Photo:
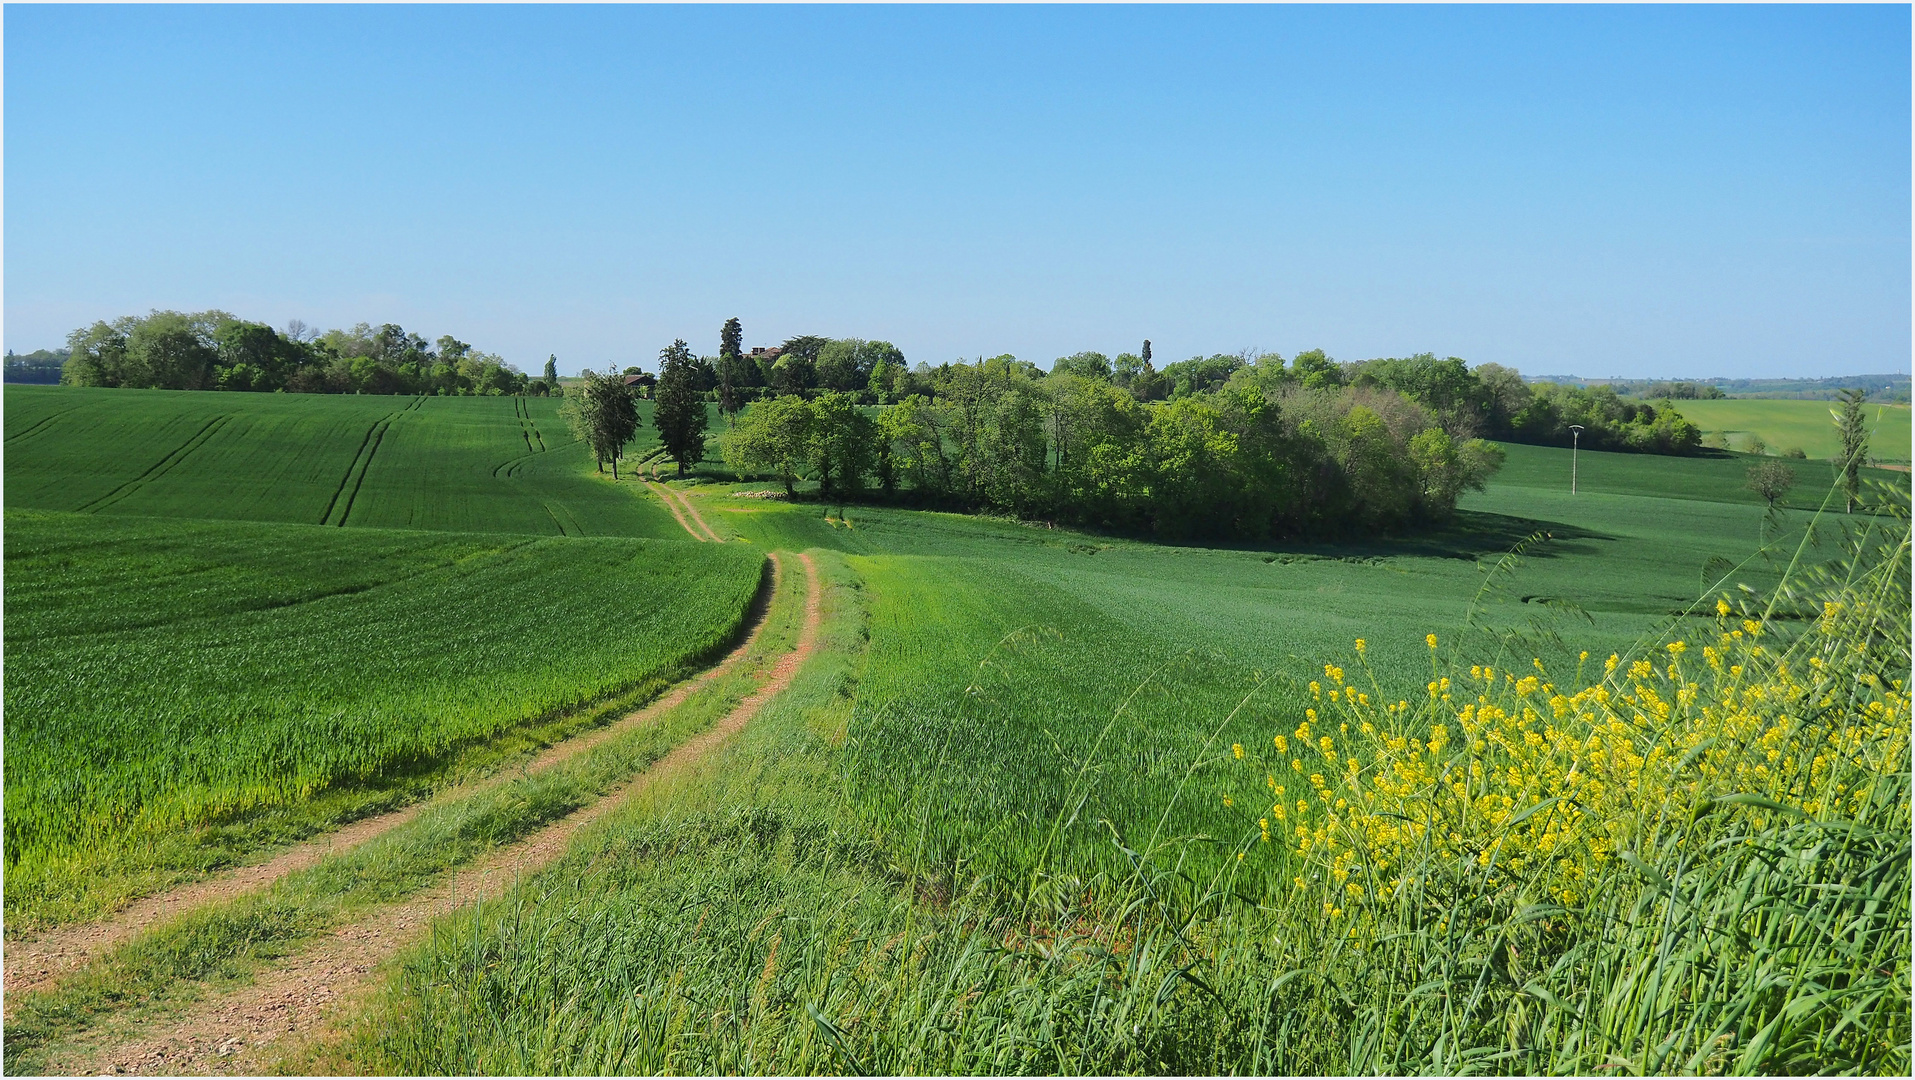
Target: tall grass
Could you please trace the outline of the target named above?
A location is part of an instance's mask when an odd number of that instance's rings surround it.
[[[1016,888],[966,865],[925,859],[918,838],[950,809],[933,798],[905,804],[911,817],[856,799],[841,744],[862,679],[862,605],[842,580],[826,654],[731,750],[600,830],[563,863],[498,904],[441,922],[334,1067],[419,1072],[1059,1073],[1906,1072],[1909,1065],[1908,537],[1905,522],[1894,537],[1863,539],[1852,557],[1767,611],[1731,612],[1717,667],[1656,640],[1659,674],[1593,661],[1589,686],[1476,676],[1439,658],[1433,695],[1414,706],[1319,688],[1318,721],[1340,763],[1307,815],[1326,837],[1307,846],[1258,826],[1272,806],[1269,763],[1218,742],[1220,764],[1242,779],[1232,831],[1170,836],[1068,812],[1056,822],[1056,844],[1107,849],[1120,869],[1088,873],[1082,861]],[[1491,763],[1545,770],[1557,699],[1593,688],[1580,707],[1628,728],[1630,783],[1561,795],[1498,780]],[[1372,768],[1416,727],[1434,776],[1385,791]],[[1761,734],[1781,724],[1800,761],[1763,778],[1740,766],[1766,756]],[[1560,858],[1515,864],[1518,846],[1539,844],[1551,831],[1576,841]],[[1475,815],[1441,836],[1426,824],[1451,811]],[[1499,709],[1544,740],[1508,737]],[[1451,729],[1439,753],[1428,748],[1436,722]],[[1671,709],[1642,708],[1649,689]],[[1321,742],[1309,773],[1329,767]]]

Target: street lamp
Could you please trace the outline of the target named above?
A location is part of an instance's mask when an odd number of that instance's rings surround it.
[[[1577,457],[1579,449],[1579,440],[1580,432],[1585,428],[1581,425],[1569,425],[1572,432],[1572,496],[1576,493],[1577,483]]]

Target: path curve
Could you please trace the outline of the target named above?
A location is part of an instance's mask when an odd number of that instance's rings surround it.
[[[659,498],[664,501],[680,524],[697,540],[720,543],[724,542],[701,516],[686,494],[674,490],[662,483],[648,481],[648,485]]]
[[[21,994],[43,988],[153,924],[196,908],[262,889],[283,876],[313,866],[330,854],[354,848],[405,824],[431,804],[467,797],[515,778],[519,770],[501,771],[492,777],[451,788],[401,809],[365,818],[295,846],[264,862],[239,867],[135,901],[107,918],[54,928],[6,942],[4,950],[4,982],[7,1017]],[[742,661],[758,639],[782,573],[774,555],[770,582],[760,589],[740,626],[745,636],[722,660],[680,683],[645,706],[610,723],[548,747],[525,767],[534,774],[569,760],[636,726],[648,723]]]
[[[811,556],[800,553],[808,578],[804,619],[796,647],[776,659],[762,684],[712,727],[675,748],[646,771],[583,808],[455,872],[450,879],[420,895],[377,910],[364,920],[334,929],[237,992],[210,995],[156,1031],[120,1045],[54,1057],[47,1065],[51,1074],[253,1074],[274,1063],[265,1059],[289,1037],[316,1037],[372,987],[378,966],[424,935],[435,918],[469,904],[498,897],[516,883],[557,860],[580,831],[660,779],[687,768],[744,727],[774,697],[788,687],[815,648],[822,621],[822,583]]]

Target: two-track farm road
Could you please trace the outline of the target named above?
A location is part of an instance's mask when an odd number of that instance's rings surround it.
[[[648,481],[647,485],[668,508],[681,525],[696,539],[701,541],[724,542],[702,517],[688,496],[672,489],[660,482]]]
[[[242,866],[136,901],[107,918],[48,930],[6,943],[4,954],[4,977],[9,1016],[19,995],[45,986],[148,927],[194,909],[262,889],[286,875],[314,865],[329,854],[346,851],[404,825],[429,805],[465,798],[512,779],[516,770],[442,792],[436,798],[361,820],[291,848],[265,862]],[[749,654],[762,631],[780,568],[774,555],[774,578],[759,592],[747,616],[739,644],[718,663],[679,684],[644,707],[605,726],[551,746],[526,766],[527,773],[536,774],[572,759],[637,726],[652,723],[696,691],[735,667]]]
[[[618,806],[630,795],[690,765],[744,727],[771,699],[787,688],[815,647],[822,620],[822,584],[814,560],[800,553],[808,579],[803,624],[794,648],[776,659],[760,686],[715,725],[674,749],[652,767],[595,802],[455,872],[451,878],[423,894],[376,910],[368,917],[323,934],[239,990],[202,999],[181,1014],[124,1035],[68,1048],[51,1056],[48,1069],[55,1074],[193,1074],[257,1072],[274,1052],[288,1049],[287,1037],[313,1037],[350,1012],[353,1001],[373,985],[376,968],[425,933],[432,919],[463,906],[502,895],[513,884],[558,859],[576,833]]]

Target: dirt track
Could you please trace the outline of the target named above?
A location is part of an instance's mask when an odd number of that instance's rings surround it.
[[[702,517],[688,496],[672,489],[662,483],[648,481],[648,486],[667,506],[678,521],[695,539],[720,543],[724,542]]]
[[[356,847],[410,821],[431,802],[424,802],[364,819],[287,850],[265,862],[239,867],[139,900],[104,919],[60,927],[5,943],[4,975],[8,1013],[20,994],[44,987],[148,927],[193,909],[261,889],[288,874],[314,865],[329,854]],[[775,555],[773,583],[761,590],[746,619],[744,639],[717,664],[683,682],[647,706],[607,725],[550,747],[526,766],[529,773],[543,771],[588,751],[636,725],[648,724],[742,660],[756,642],[780,573]],[[511,779],[505,774],[443,792],[432,801],[463,798]]]
[[[332,1021],[343,1018],[372,985],[376,967],[425,934],[433,918],[463,906],[499,896],[518,880],[547,866],[561,856],[577,832],[622,804],[626,797],[688,767],[745,726],[765,704],[787,687],[815,648],[822,617],[822,585],[812,558],[799,554],[808,578],[804,620],[797,644],[765,673],[765,682],[711,728],[676,748],[650,769],[590,805],[456,872],[449,880],[419,896],[377,910],[364,919],[325,934],[241,990],[207,997],[182,1014],[119,1042],[104,1036],[49,1059],[52,1074],[171,1074],[256,1073],[291,1047],[290,1038],[314,1038]]]

